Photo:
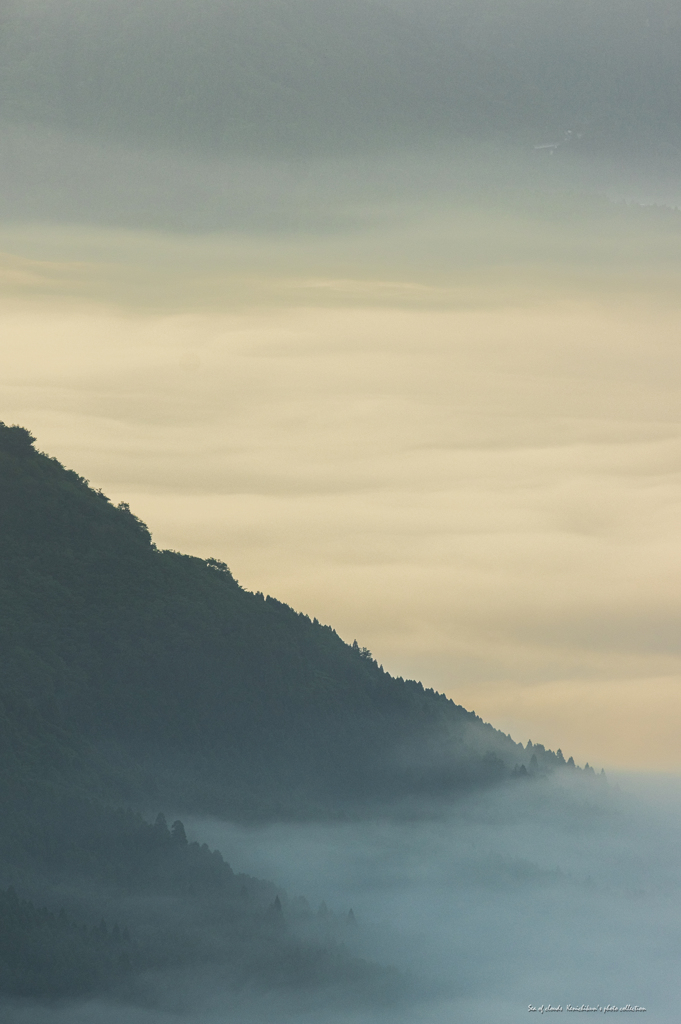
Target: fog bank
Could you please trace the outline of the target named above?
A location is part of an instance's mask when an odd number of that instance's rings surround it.
[[[358,926],[342,930],[343,941],[354,954],[399,968],[400,983],[382,997],[365,1000],[335,991],[224,994],[198,982],[185,988],[185,1006],[175,1005],[172,1013],[90,1003],[50,1007],[18,1006],[11,1011],[18,1024],[160,1024],[172,1020],[209,1024],[228,1018],[236,1024],[277,1020],[300,1024],[382,1024],[387,1021],[443,1024],[457,1019],[478,1024],[511,1024],[527,1019],[529,1005],[617,1006],[638,1005],[646,1008],[645,1020],[669,1024],[677,1019],[681,894],[681,870],[676,852],[681,838],[681,784],[678,778],[626,777],[618,784],[536,782],[461,801],[446,815],[427,821],[373,821],[327,825],[275,824],[253,828],[215,821],[191,821],[189,835],[217,844],[235,867],[272,877],[292,895],[305,893],[312,904],[311,930],[330,935],[352,906]]]

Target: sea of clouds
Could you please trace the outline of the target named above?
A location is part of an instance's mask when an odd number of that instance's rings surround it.
[[[343,942],[355,956],[395,968],[394,985],[372,995],[335,990],[226,993],[202,977],[184,979],[180,994],[163,1010],[86,1001],[47,1006],[26,1003],[12,1006],[12,1020],[22,1024],[193,1024],[285,1022],[289,1024],[445,1024],[456,1022],[512,1024],[538,1015],[628,1012],[660,1024],[678,1020],[678,963],[681,946],[681,869],[677,853],[681,836],[681,785],[677,778],[629,776],[617,783],[586,779],[531,782],[463,799],[445,811],[357,822],[247,825],[211,820],[189,821],[188,834],[221,849],[235,868],[274,879],[293,897],[304,893],[314,909],[323,901],[340,921],[352,907],[358,926],[344,931]],[[178,979],[167,979],[169,992]]]

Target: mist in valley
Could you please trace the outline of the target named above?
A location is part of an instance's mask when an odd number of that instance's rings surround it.
[[[43,465],[44,519],[35,521],[33,462],[6,448],[22,496],[0,537],[14,581],[7,591],[0,678],[18,709],[0,739],[9,796],[0,837],[0,901],[22,903],[36,986],[0,1003],[0,1020],[21,1024],[505,1024],[554,1013],[632,1012],[661,1024],[679,1020],[681,921],[681,775],[609,774],[608,780],[546,761],[520,779],[510,733],[614,763],[678,769],[678,274],[681,144],[678,5],[666,0],[455,0],[279,0],[97,0],[6,0],[0,7],[0,302],[7,352],[1,395],[6,423],[35,424],[42,444],[92,479],[95,493]],[[41,962],[57,965],[79,995],[37,997]],[[479,731],[435,686],[510,734]],[[426,679],[429,689],[386,675],[396,671]]]
[[[246,825],[210,819],[186,820],[188,838],[221,850],[235,872],[247,871],[273,880],[283,897],[283,927],[365,963],[368,974],[332,984],[296,985],[289,979],[267,986],[246,985],[238,990],[222,984],[214,970],[150,979],[146,1005],[84,1001],[47,1004],[22,1003],[11,1006],[11,1019],[20,1024],[141,1024],[286,1021],[328,1024],[378,1024],[382,1022],[515,1022],[547,1006],[613,1008],[644,1007],[648,1020],[670,1022],[677,1019],[681,894],[681,782],[675,777],[624,776],[607,781],[564,771],[548,778],[515,783],[460,798],[448,807],[410,807],[392,817],[340,822],[277,823]]]

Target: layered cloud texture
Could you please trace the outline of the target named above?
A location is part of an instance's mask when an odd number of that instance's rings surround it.
[[[0,419],[32,427],[40,445],[146,519],[158,544],[225,559],[245,587],[274,594],[369,646],[390,671],[424,679],[525,741],[529,736],[598,764],[678,769],[681,454],[679,352],[678,75],[679,11],[672,3],[224,3],[20,2],[3,7],[0,313],[4,343]]]

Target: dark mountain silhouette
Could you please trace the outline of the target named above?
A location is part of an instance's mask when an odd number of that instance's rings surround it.
[[[516,787],[552,770],[579,771],[540,745],[524,748],[442,695],[384,672],[367,650],[272,598],[243,590],[223,563],[160,550],[126,504],[115,507],[85,480],[37,450],[27,429],[0,424],[0,986],[0,997],[55,998],[102,994],[152,1005],[172,1006],[172,991],[183,1002],[182,978],[204,977],[234,993],[255,986],[324,987],[372,998],[400,989],[396,973],[352,956],[344,942],[358,924],[351,909],[314,917],[304,899],[293,900],[271,883],[235,873],[218,852],[188,841],[180,819],[169,826],[157,808],[246,819],[346,816],[431,806],[482,786],[503,782]]]
[[[194,812],[260,816],[330,814],[377,800],[388,801],[425,793],[442,796],[507,777],[526,760],[528,772],[558,767],[563,759],[537,746],[528,751],[442,695],[384,672],[366,649],[344,643],[331,629],[273,599],[241,589],[224,563],[156,549],[145,525],[123,504],[115,507],[85,480],[33,448],[34,438],[24,428],[0,426],[0,768],[7,778],[48,782],[56,788],[140,806],[159,803]]]

